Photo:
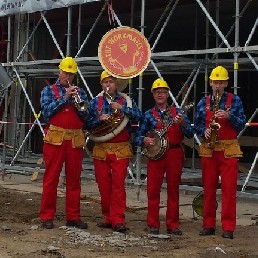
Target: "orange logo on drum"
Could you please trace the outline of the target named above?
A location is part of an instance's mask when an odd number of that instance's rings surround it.
[[[116,77],[125,79],[134,77],[138,75],[146,69],[150,60],[151,53],[149,44],[147,40],[138,30],[128,27],[120,27],[110,31],[104,35],[99,45],[98,53],[100,62],[104,69],[111,74]]]

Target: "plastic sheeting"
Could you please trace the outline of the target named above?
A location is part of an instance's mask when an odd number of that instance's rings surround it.
[[[34,12],[47,10],[66,7],[73,5],[82,4],[90,2],[101,1],[99,0],[7,0],[3,1],[0,1],[0,17],[3,16],[21,13],[32,13]]]

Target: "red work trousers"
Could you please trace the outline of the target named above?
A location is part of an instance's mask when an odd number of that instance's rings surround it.
[[[238,167],[238,163],[237,158],[224,158],[224,151],[214,151],[212,157],[208,158],[206,157],[202,157],[202,176],[204,192],[204,204],[203,227],[206,228],[216,228],[216,192],[218,185],[219,180],[219,176],[221,176],[221,192],[222,196],[221,203],[222,201],[221,212],[221,222],[223,231],[234,231],[236,226],[236,195],[237,189]]]
[[[40,215],[41,220],[53,220],[55,215],[56,210],[57,194],[57,190],[59,179],[60,173],[62,169],[63,164],[65,161],[66,187],[66,220],[78,220],[80,217],[80,195],[81,191],[80,178],[82,169],[83,149],[81,148],[72,148],[72,140],[64,140],[61,146],[44,143],[43,149],[43,153],[45,164],[45,169],[43,181],[43,189],[41,202]]]
[[[127,168],[129,164],[129,159],[117,159],[115,154],[107,154],[106,160],[100,160],[94,159],[95,175],[99,190],[101,198],[101,203],[102,213],[104,217],[104,223],[112,223],[113,227],[118,224],[124,224],[125,220],[126,199],[125,184],[125,179],[127,175]]]
[[[160,226],[159,214],[160,196],[160,192],[164,177],[165,172],[166,173],[167,189],[167,202],[166,221],[166,225],[168,229],[174,229],[179,228],[179,186],[181,182],[182,168],[183,167],[184,153],[183,149],[181,148],[169,149],[159,160],[148,160],[147,165],[147,188],[148,204],[147,225],[150,227],[154,227],[159,228]]]

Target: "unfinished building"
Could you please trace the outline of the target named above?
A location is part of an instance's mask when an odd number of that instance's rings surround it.
[[[240,172],[247,172],[248,178],[254,175],[257,156],[257,132],[256,114],[258,109],[256,100],[258,75],[258,45],[257,28],[258,20],[257,13],[258,1],[224,0],[130,0],[126,1],[114,0],[65,0],[61,1],[47,0],[28,1],[20,0],[8,0],[0,4],[0,61],[14,83],[7,87],[1,85],[1,148],[2,152],[1,163],[3,173],[9,170],[18,170],[23,160],[38,159],[42,152],[42,136],[44,123],[41,119],[39,102],[40,92],[45,85],[53,82],[57,76],[57,65],[64,56],[74,56],[79,64],[78,83],[85,89],[90,99],[100,93],[99,76],[102,69],[98,57],[98,44],[105,33],[118,26],[130,26],[142,32],[149,41],[151,48],[151,62],[142,75],[131,80],[125,92],[133,96],[143,111],[153,105],[150,90],[152,82],[158,77],[162,77],[169,82],[172,93],[171,104],[180,105],[188,101],[197,101],[209,92],[208,75],[213,67],[220,64],[226,67],[230,73],[230,91],[240,96],[243,102],[248,122],[245,129],[240,133],[239,138],[244,154],[240,161]],[[186,167],[193,169],[199,168],[197,148],[198,137],[187,143],[187,158]]]

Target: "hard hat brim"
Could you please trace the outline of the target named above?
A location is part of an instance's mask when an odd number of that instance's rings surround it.
[[[161,86],[153,87],[151,88],[151,92],[152,92],[157,89],[163,88],[169,91],[171,89],[169,87],[164,85],[165,86]]]

